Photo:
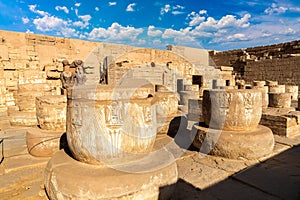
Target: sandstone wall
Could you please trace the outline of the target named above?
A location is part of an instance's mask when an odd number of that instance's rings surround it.
[[[65,38],[14,32],[0,31],[0,112],[7,112],[12,122],[16,122],[20,125],[25,124],[28,118],[32,121],[26,124],[37,125],[36,114],[36,108],[33,102],[35,98],[44,95],[61,95],[61,86],[60,75],[63,70],[62,61],[66,59],[71,63],[74,60],[83,60],[85,66],[88,66],[87,80],[87,84],[98,83],[104,73],[107,77],[105,83],[114,84],[129,70],[141,66],[149,66],[151,70],[134,71],[133,77],[150,77],[155,84],[162,85],[172,85],[172,90],[176,90],[176,79],[183,78],[190,82],[184,84],[192,84],[194,74],[198,75],[197,80],[203,75],[203,84],[205,87],[211,85],[213,79],[221,79],[220,70],[213,66],[209,66],[209,62],[208,51],[199,49],[177,46],[169,46],[167,50],[147,49],[125,45],[94,42]],[[154,69],[151,65],[152,61],[158,67]],[[43,85],[43,91],[38,90]],[[111,65],[113,67],[108,70]]]
[[[248,62],[245,66],[244,77],[246,81],[246,82],[251,83],[253,79],[254,80],[271,80],[278,81],[279,84],[294,85],[300,85],[300,56],[296,57],[292,57],[279,59],[280,58],[269,60],[265,60],[256,62],[254,61]]]
[[[235,72],[242,78],[246,79],[249,83],[253,80],[267,80],[265,79],[278,80],[282,84],[288,83],[289,84],[300,85],[300,81],[294,76],[297,76],[297,67],[299,66],[300,46],[300,40],[290,42],[272,45],[255,47],[252,48],[240,49],[222,52],[210,51],[209,54],[211,61],[210,65],[225,65],[232,66]]]

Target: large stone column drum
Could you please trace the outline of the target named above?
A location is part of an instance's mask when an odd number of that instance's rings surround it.
[[[155,107],[152,97],[148,98],[145,94],[144,98],[138,98],[133,95],[130,99],[124,98],[124,95],[115,94],[111,93],[111,100],[107,100],[105,96],[98,95],[106,88],[93,88],[79,87],[72,90],[73,95],[68,97],[67,122],[67,137],[69,146],[75,158],[83,162],[96,164],[99,163],[110,163],[124,161],[137,154],[141,154],[150,152],[154,143],[156,135],[156,116]]]
[[[240,130],[249,130],[257,127],[261,117],[262,113],[262,95],[260,91],[256,90],[251,90],[251,92],[248,90],[205,90],[203,97],[203,111],[204,121],[210,128],[226,130],[231,130],[235,131]]]
[[[226,90],[214,89],[204,91],[203,102],[203,116],[205,124],[210,128],[196,125],[193,128],[197,133],[193,143],[195,147],[199,148],[201,153],[206,153],[234,159],[244,158],[249,159],[253,159],[261,157],[268,154],[273,150],[274,144],[274,139],[271,129],[260,125],[258,125],[262,114],[262,96],[261,91],[253,89],[242,89]]]

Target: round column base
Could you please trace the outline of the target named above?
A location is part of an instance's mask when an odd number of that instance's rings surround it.
[[[172,193],[178,178],[177,166],[175,162],[172,163],[161,168],[141,173],[131,173],[122,171],[102,165],[92,165],[80,162],[75,160],[65,153],[65,151],[61,150],[54,155],[48,163],[45,172],[45,185],[47,193],[50,199],[83,199],[81,200],[90,199],[150,199],[168,199]],[[131,167],[139,168],[136,162]],[[153,163],[160,162],[153,157]],[[141,161],[141,165],[146,164]]]
[[[271,153],[274,147],[274,139],[273,134],[270,128],[260,125],[256,128],[252,130],[246,131],[228,131],[212,129],[194,125],[193,129],[196,129],[197,133],[192,144],[196,147],[200,149],[200,152],[232,159],[246,158],[247,159],[256,159],[262,157]]]

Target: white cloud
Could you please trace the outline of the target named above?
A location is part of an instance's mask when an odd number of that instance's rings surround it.
[[[158,45],[162,43],[160,39],[156,39],[151,42],[155,45]]]
[[[33,34],[34,32],[29,30],[28,28],[26,31],[26,33],[28,33]]]
[[[249,26],[251,24],[248,21],[251,16],[250,14],[246,14],[240,19],[236,19],[236,16],[231,15],[227,15],[223,17],[218,21],[217,25],[219,28],[230,27],[238,27],[245,28]]]
[[[190,26],[194,26],[198,25],[206,19],[203,15],[202,17],[201,15],[206,14],[206,10],[204,13],[204,10],[200,10],[199,13],[193,12],[192,11],[189,15],[188,13],[187,19],[190,20],[189,25]]]
[[[67,22],[59,18],[53,16],[49,16],[47,15],[41,18],[37,18],[33,20],[34,25],[35,23],[36,29],[37,29],[43,32],[53,30],[60,30],[62,27],[67,25]]]
[[[300,7],[292,7],[288,9],[291,11],[296,12],[300,12]]]
[[[79,21],[75,21],[77,22],[73,22],[73,25],[79,27],[84,28],[87,26],[83,23],[85,22]]]
[[[172,14],[175,15],[183,14],[185,13],[181,10],[185,9],[185,7],[180,5],[175,5],[177,6],[173,6],[172,9]]]
[[[292,28],[288,27],[290,28],[288,28],[285,30],[278,33],[285,35],[295,34],[297,31],[296,31]]]
[[[200,14],[202,15],[207,14],[207,10],[200,10],[199,13]]]
[[[175,15],[184,14],[184,12],[175,10],[176,11],[172,11],[172,14]]]
[[[80,7],[81,5],[81,3],[76,3],[74,4],[76,7]]]
[[[143,29],[141,28],[136,28],[129,26],[125,27],[121,25],[116,22],[114,22],[111,26],[106,29],[101,27],[99,28],[95,28],[90,32],[89,37],[91,39],[98,40],[102,40],[110,42],[114,42],[127,41],[133,42],[137,40],[137,38],[143,31]]]
[[[163,8],[161,8],[160,14],[163,15],[166,13],[168,13],[170,11],[171,7],[169,4],[166,4],[166,6],[165,4]]]
[[[80,15],[77,17],[83,21],[79,21],[73,22],[73,25],[81,28],[87,28],[85,27],[89,26],[89,21],[92,17],[89,15]]]
[[[167,13],[172,13],[174,15],[184,14],[183,9],[184,11],[185,7],[180,5],[171,6],[170,4],[165,4],[161,9],[160,11],[160,15],[163,15]]]
[[[148,28],[147,35],[153,37],[159,36],[162,35],[162,31],[158,30],[153,30],[156,28],[152,25],[151,24]]]
[[[176,9],[181,9],[181,10],[185,8],[185,7],[180,5],[177,5],[172,7],[174,11]]]
[[[240,33],[236,33],[236,34],[228,36],[227,37],[228,40],[247,40],[246,36],[245,35],[245,34]]]
[[[220,20],[217,20],[212,17],[209,17],[205,20],[207,21],[202,22],[197,26],[196,26],[195,30],[200,31],[206,31],[210,32],[213,31],[217,31],[218,29],[231,28],[246,28],[250,26],[250,24],[249,20],[251,16],[250,14],[245,14],[242,18],[238,19],[236,19],[236,16],[230,15],[223,16]]]
[[[77,37],[79,36],[79,32],[77,31],[75,30],[77,29],[67,27],[63,27],[60,32],[63,36],[68,37]]]
[[[65,12],[67,15],[69,12],[69,11],[67,7],[65,6],[57,6],[54,8],[58,11],[61,10]]]
[[[80,16],[77,17],[81,19],[85,22],[87,22],[91,19],[91,15],[82,15]]]
[[[49,15],[50,14],[44,11],[38,10],[36,9],[37,5],[36,4],[34,5],[29,5],[29,10],[32,11],[32,12],[40,15],[43,16]]]
[[[25,24],[29,23],[30,19],[29,21],[29,18],[26,17],[22,17],[22,21],[24,25]]]
[[[288,9],[288,8],[280,6],[276,5],[278,4],[272,3],[271,7],[270,7],[266,9],[265,9],[264,13],[269,14],[269,15],[276,14],[285,13]]]
[[[176,45],[180,45],[195,46],[199,46],[201,45],[199,41],[197,41],[195,37],[192,35],[191,34],[191,29],[190,27],[186,27],[188,28],[180,29],[181,30],[167,29],[165,30],[162,36],[163,39],[173,39],[173,43]]]
[[[179,37],[186,36],[188,33],[189,35],[190,30],[191,30],[189,26],[188,28],[182,29],[181,29],[178,31],[173,29],[169,29],[171,28],[165,30],[162,36],[162,38],[166,38],[164,39],[169,38]]]
[[[148,42],[147,41],[143,39],[139,39],[136,44],[137,45],[139,46],[144,45]]]
[[[109,2],[109,4],[108,2],[109,6],[113,6],[117,5],[117,2]]]
[[[100,10],[99,7],[95,7],[95,11],[99,11]]]
[[[132,7],[136,6],[136,3],[132,3],[128,5],[126,9],[127,12],[133,12],[134,10],[134,8]]]

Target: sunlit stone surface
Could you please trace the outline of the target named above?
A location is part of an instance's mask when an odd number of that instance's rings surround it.
[[[145,89],[129,90],[131,89],[117,91],[110,93],[110,100],[104,99],[107,97],[101,95],[105,87],[96,88],[80,87],[75,87],[72,92],[73,96],[68,96],[67,121],[67,137],[69,146],[75,158],[83,162],[96,164],[97,163],[106,163],[123,162],[137,155],[150,152],[154,143],[156,135],[156,117],[155,106],[153,102],[153,98],[145,94]]]
[[[203,115],[205,124],[211,128],[226,130],[249,130],[253,128],[257,127],[261,117],[262,111],[262,95],[260,91],[256,90],[243,89],[233,90],[221,90],[215,89],[213,90],[208,90],[204,91],[203,100]]]

